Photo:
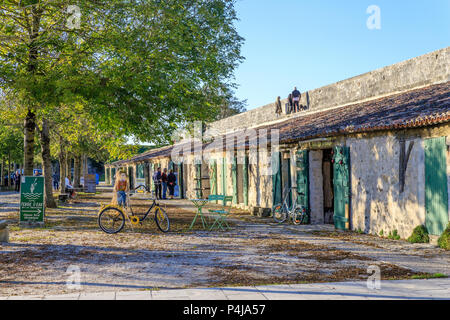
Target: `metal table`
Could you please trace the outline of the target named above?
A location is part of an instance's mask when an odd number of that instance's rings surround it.
[[[204,229],[208,228],[207,227],[207,223],[205,218],[202,212],[202,208],[207,204],[208,204],[209,200],[207,199],[191,199],[191,200],[196,208],[197,208],[197,212],[193,220],[189,229],[187,230],[192,230],[193,227],[198,217],[200,217]]]

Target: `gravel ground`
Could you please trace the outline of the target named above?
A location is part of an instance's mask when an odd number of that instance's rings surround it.
[[[186,231],[194,216],[194,207],[185,201],[165,201],[173,230],[167,234],[160,233],[153,221],[147,221],[144,226],[131,229],[128,225],[121,234],[108,235],[100,231],[97,225],[97,214],[100,204],[109,202],[110,194],[82,197],[71,204],[47,211],[46,227],[37,229],[24,229],[18,226],[18,195],[13,193],[0,193],[0,220],[6,219],[10,221],[10,244],[0,245],[0,296],[15,295],[55,294],[120,290],[134,290],[215,286],[256,285],[288,283],[330,282],[368,279],[367,266],[379,265],[382,279],[406,279],[427,273],[440,273],[449,274],[450,254],[431,245],[412,245],[403,241],[393,241],[376,237],[347,232],[335,232],[333,226],[307,226],[275,225],[268,219],[249,217],[238,211],[233,212],[233,229],[227,232],[201,231],[198,223],[192,232]],[[80,269],[81,288],[72,289],[66,285],[67,279],[74,279],[70,270]],[[144,212],[148,201],[139,200],[133,203],[138,212]]]

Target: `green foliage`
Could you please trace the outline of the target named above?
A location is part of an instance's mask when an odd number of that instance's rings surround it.
[[[418,275],[414,275],[410,278],[415,279],[433,279],[444,278],[448,278],[448,276],[444,274],[440,273],[437,273],[433,274],[428,274]]]
[[[379,234],[382,238],[384,235],[384,230],[381,230]]]
[[[414,229],[411,235],[407,240],[408,242],[413,243],[429,243],[430,240],[429,237],[427,228],[423,225],[420,225]]]
[[[66,23],[69,17],[66,1],[51,1],[29,0],[26,7],[19,1],[1,2],[0,10],[0,88],[14,94],[23,108],[30,109],[37,114],[37,119],[57,113],[60,106],[81,103],[84,111],[95,120],[100,131],[136,137],[141,141],[158,142],[167,142],[172,132],[181,122],[199,120],[207,121],[217,118],[224,107],[239,112],[242,108],[233,97],[234,84],[230,80],[241,59],[240,50],[243,40],[235,30],[234,23],[237,19],[233,1],[225,0],[164,0],[139,1],[117,0],[102,1],[80,0],[74,3],[80,8],[81,22],[79,27],[71,28]]]
[[[439,236],[438,242],[438,246],[441,248],[448,250],[450,250],[450,222],[446,229],[440,237]]]
[[[394,229],[396,230],[391,231],[388,236],[388,239],[395,240],[399,240],[401,239],[399,235],[398,234],[398,230]]]
[[[22,163],[23,147],[23,135],[20,127],[8,123],[0,118],[0,160],[3,159],[8,160],[9,157],[12,163]]]

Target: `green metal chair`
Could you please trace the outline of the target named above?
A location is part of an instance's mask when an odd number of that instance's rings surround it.
[[[211,231],[215,228],[219,230],[219,229],[226,230],[226,228],[231,229],[227,222],[227,218],[230,214],[233,197],[232,196],[216,195],[210,195],[208,198],[209,201],[222,201],[222,209],[212,209],[208,210],[211,215],[210,216],[216,219],[210,228]]]

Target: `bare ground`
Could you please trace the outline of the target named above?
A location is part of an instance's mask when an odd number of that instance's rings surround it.
[[[448,271],[450,260],[449,253],[429,245],[411,245],[403,241],[394,241],[352,233],[338,233],[328,226],[304,226],[274,225],[271,220],[251,217],[234,210],[232,230],[227,232],[201,230],[201,226],[198,222],[192,232],[186,231],[194,216],[194,208],[187,202],[180,201],[166,202],[172,228],[170,233],[162,234],[151,219],[142,226],[131,229],[128,224],[122,233],[115,235],[108,235],[100,231],[97,224],[97,213],[101,202],[107,203],[111,195],[84,196],[71,204],[47,211],[45,228],[25,229],[18,226],[18,198],[16,194],[0,194],[0,220],[6,219],[10,221],[10,244],[0,246],[0,295],[60,294],[74,292],[65,285],[71,274],[67,271],[70,266],[81,269],[81,291],[87,292],[206,286],[254,285],[290,283],[344,281],[367,279],[367,266],[379,265],[383,279],[408,279],[415,275]],[[144,212],[149,201],[134,201],[137,212]]]

